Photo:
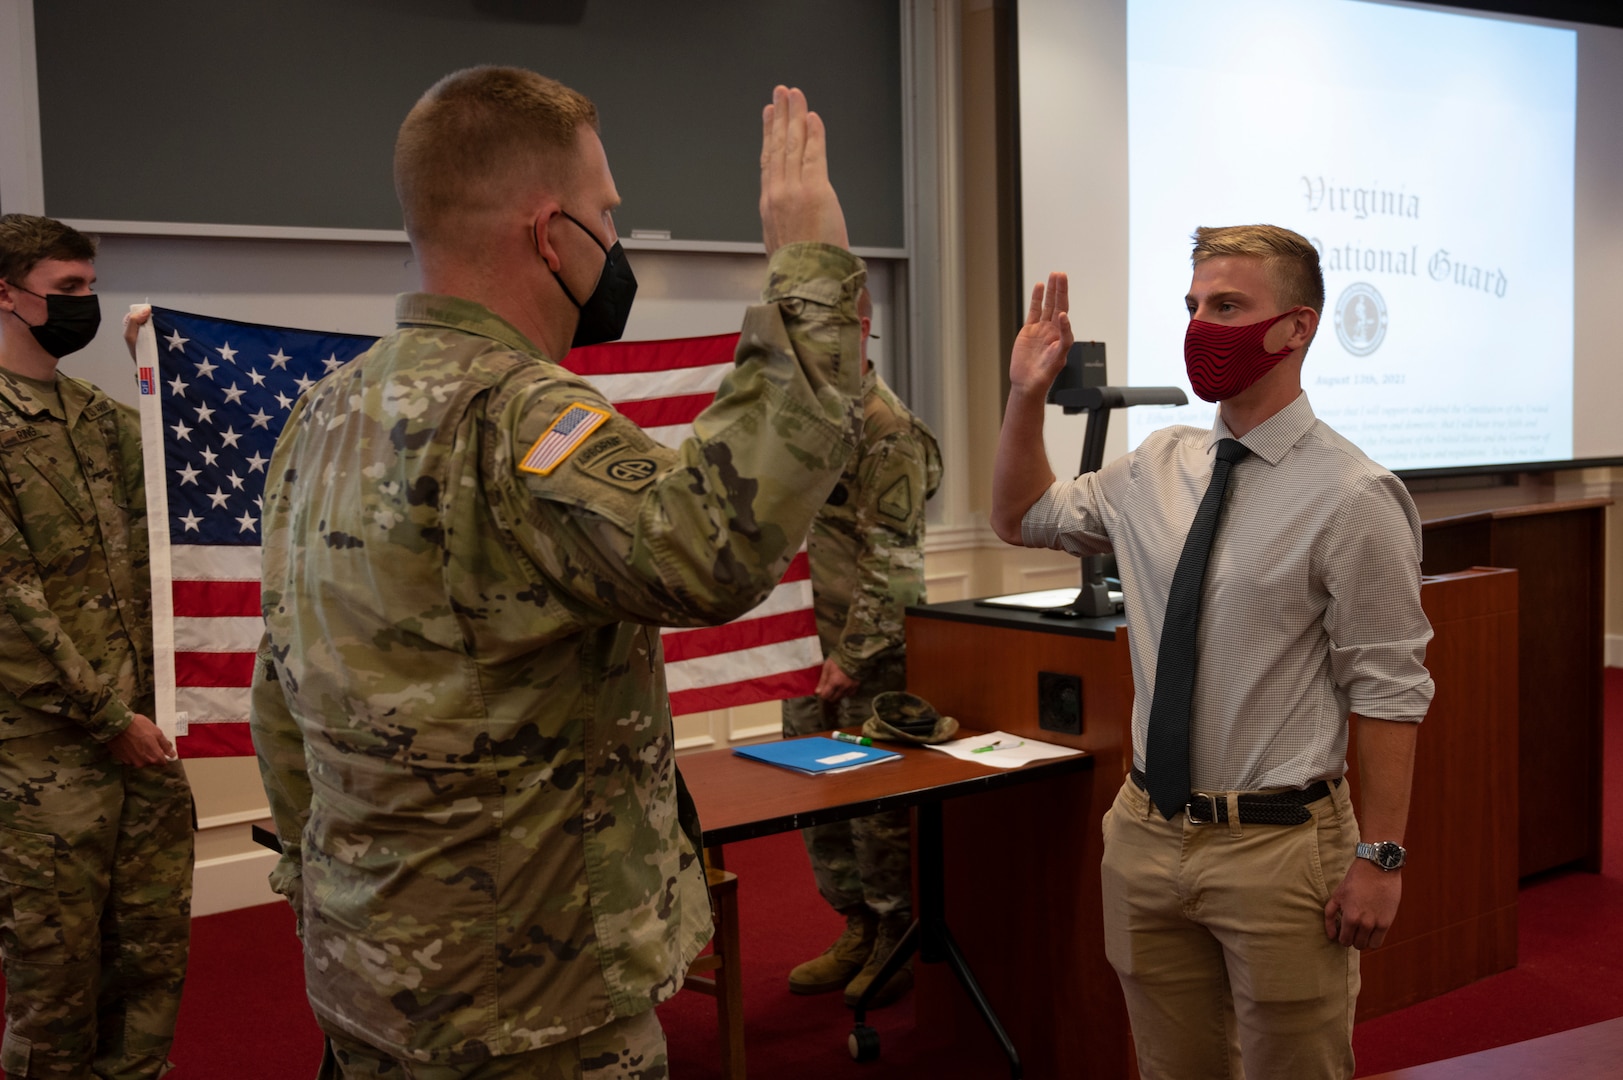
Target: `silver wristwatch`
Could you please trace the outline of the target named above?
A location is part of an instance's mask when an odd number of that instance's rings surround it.
[[[1398,870],[1406,863],[1406,849],[1395,842],[1383,841],[1372,843],[1359,842],[1355,850],[1356,856],[1370,861],[1384,871]]]

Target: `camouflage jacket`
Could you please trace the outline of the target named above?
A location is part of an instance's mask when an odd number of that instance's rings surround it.
[[[309,391],[294,408],[274,455],[265,492],[263,598],[267,632],[255,678],[251,727],[285,856],[272,880],[301,914],[309,996],[320,1021],[404,1058],[452,1064],[534,1049],[645,1010],[674,993],[712,929],[703,869],[677,818],[673,739],[658,626],[722,623],[758,604],[777,583],[852,451],[860,384],[855,297],[866,275],[860,260],[837,248],[801,243],[774,254],[763,304],[748,310],[732,371],[690,439],[674,450],[656,444],[587,383],[548,361],[509,324],[470,301],[419,294],[400,299],[398,331]]]
[[[942,468],[938,443],[928,427],[910,413],[875,371],[864,378],[863,425],[857,452],[848,462],[839,482],[815,520],[808,545],[817,624],[824,657],[833,657],[847,674],[860,681],[882,657],[898,655],[904,647],[904,615],[906,606],[923,602],[925,594],[923,563],[924,503],[939,487]]]
[[[60,375],[61,415],[41,401],[27,385],[0,368],[0,702],[0,740],[76,724],[97,740],[107,742],[128,728],[134,710],[149,709],[152,690],[151,598],[139,421],[135,409],[113,401],[91,383]]]

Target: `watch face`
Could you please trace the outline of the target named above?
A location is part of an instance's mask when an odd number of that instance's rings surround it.
[[[1380,842],[1372,845],[1373,861],[1384,870],[1393,870],[1402,866],[1405,858],[1405,849],[1393,842]]]

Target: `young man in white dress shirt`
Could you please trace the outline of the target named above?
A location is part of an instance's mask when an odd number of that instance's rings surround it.
[[[1044,398],[1072,343],[1065,275],[1037,286],[1011,358],[1009,398],[994,473],[993,527],[1007,542],[1086,554],[1114,550],[1123,580],[1134,674],[1133,771],[1105,820],[1103,875],[1106,951],[1122,982],[1145,1080],[1224,1076],[1289,1080],[1352,1076],[1351,1033],[1359,982],[1357,949],[1379,947],[1397,912],[1415,738],[1433,691],[1423,655],[1432,631],[1419,603],[1420,527],[1403,483],[1314,416],[1300,382],[1304,356],[1318,328],[1324,293],[1317,251],[1300,235],[1270,225],[1197,230],[1184,357],[1196,394],[1220,404],[1213,428],[1167,427],[1096,473],[1056,482],[1043,449]],[[1363,843],[1343,781],[1350,719],[1358,723]],[[1229,476],[1214,489],[1205,543],[1196,546],[1190,527],[1218,467]],[[1191,561],[1185,542],[1205,563],[1184,591],[1192,610],[1170,601],[1181,562]],[[1158,699],[1183,682],[1182,726],[1166,727]],[[1190,648],[1178,653],[1174,625],[1182,618]],[[1176,756],[1175,780],[1156,783]]]

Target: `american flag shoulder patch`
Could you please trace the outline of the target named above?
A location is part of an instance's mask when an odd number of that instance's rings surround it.
[[[607,410],[573,402],[539,438],[519,464],[521,470],[547,476],[584,442],[612,414]]]

